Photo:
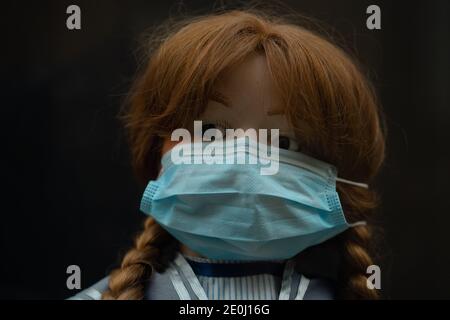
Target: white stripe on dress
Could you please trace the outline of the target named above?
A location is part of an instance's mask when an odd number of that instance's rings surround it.
[[[237,277],[220,277],[198,276],[200,284],[204,289],[208,299],[213,300],[274,300],[279,294],[279,286],[281,279],[278,277],[268,274],[261,274],[259,275]]]
[[[203,287],[208,299],[213,300],[273,300],[278,298],[282,279],[271,274],[258,274],[256,275],[234,277],[227,277],[197,276],[202,287]],[[199,262],[230,263],[240,263],[232,260],[214,260],[196,257],[187,257],[188,259]],[[271,260],[274,262],[283,262],[279,260]]]

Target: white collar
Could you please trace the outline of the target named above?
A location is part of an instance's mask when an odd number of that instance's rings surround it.
[[[182,254],[178,252],[176,257],[167,270],[169,274],[172,283],[181,301],[182,300],[190,300],[195,299],[204,300],[208,300],[206,293],[188,262]],[[309,284],[309,279],[302,275],[297,288],[293,288],[292,282],[294,273],[294,261],[288,260],[284,269],[283,274],[280,293],[278,300],[289,300],[292,290],[296,290],[294,300],[302,300],[305,294]]]

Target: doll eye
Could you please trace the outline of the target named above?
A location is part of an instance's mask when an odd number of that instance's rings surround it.
[[[205,134],[206,131],[210,129],[215,129],[216,127],[215,125],[211,123],[206,123],[208,124],[202,124],[202,134]]]
[[[295,151],[299,151],[299,147],[297,141],[289,137],[280,135],[279,138],[279,148],[289,150]]]
[[[202,124],[202,134],[204,135],[207,130],[210,129],[216,129],[221,131],[223,138],[225,138],[226,134],[226,129],[231,127],[228,122],[224,121],[218,121],[214,122],[206,123]],[[212,137],[213,142],[214,141],[214,137]]]

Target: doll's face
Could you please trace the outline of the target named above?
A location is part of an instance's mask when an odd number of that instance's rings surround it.
[[[204,130],[212,128],[216,128],[223,131],[225,137],[225,129],[241,129],[245,130],[252,128],[256,130],[261,129],[279,129],[280,136],[279,143],[280,148],[298,151],[298,146],[297,142],[285,116],[281,111],[281,101],[276,91],[271,79],[264,55],[255,55],[233,69],[224,76],[217,84],[213,94],[209,101],[205,111],[198,120],[202,120]],[[173,147],[179,142],[172,142],[169,138],[164,141],[162,151],[162,155]]]
[[[266,62],[265,57],[260,54],[249,59],[229,72],[218,82],[213,95],[210,99],[204,112],[198,120],[202,120],[204,130],[211,128],[217,128],[225,133],[225,129],[236,129],[240,128],[244,130],[251,128],[256,130],[261,129],[279,129],[279,147],[295,151],[299,149],[293,133],[284,114],[276,111],[281,109],[281,101],[273,85]],[[162,154],[173,148],[178,142],[174,142],[167,138],[164,142],[162,150]],[[182,245],[180,250],[184,253],[193,256],[200,256],[198,253],[194,252],[186,246]]]

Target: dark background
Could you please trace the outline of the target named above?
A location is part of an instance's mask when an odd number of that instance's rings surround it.
[[[83,289],[105,276],[131,242],[144,217],[138,210],[142,191],[132,177],[127,150],[116,114],[136,69],[137,37],[148,27],[155,26],[179,12],[202,13],[214,7],[211,1],[149,1],[57,1],[2,2],[1,78],[2,166],[2,191],[0,232],[0,299],[65,299],[75,293],[66,289],[66,266],[73,264],[81,266]],[[382,285],[384,297],[392,299],[413,299],[450,298],[450,213],[448,200],[450,119],[449,90],[450,61],[449,39],[450,1],[363,1],[303,0],[282,2],[295,10],[325,22],[331,29],[338,32],[366,66],[380,94],[389,127],[387,162],[379,180],[379,190],[383,198],[382,221],[385,227],[385,261],[382,266]],[[69,31],[66,27],[66,7],[71,4],[80,5],[82,14],[82,31]],[[382,30],[371,31],[366,28],[366,7],[371,4],[380,5],[382,13]]]

